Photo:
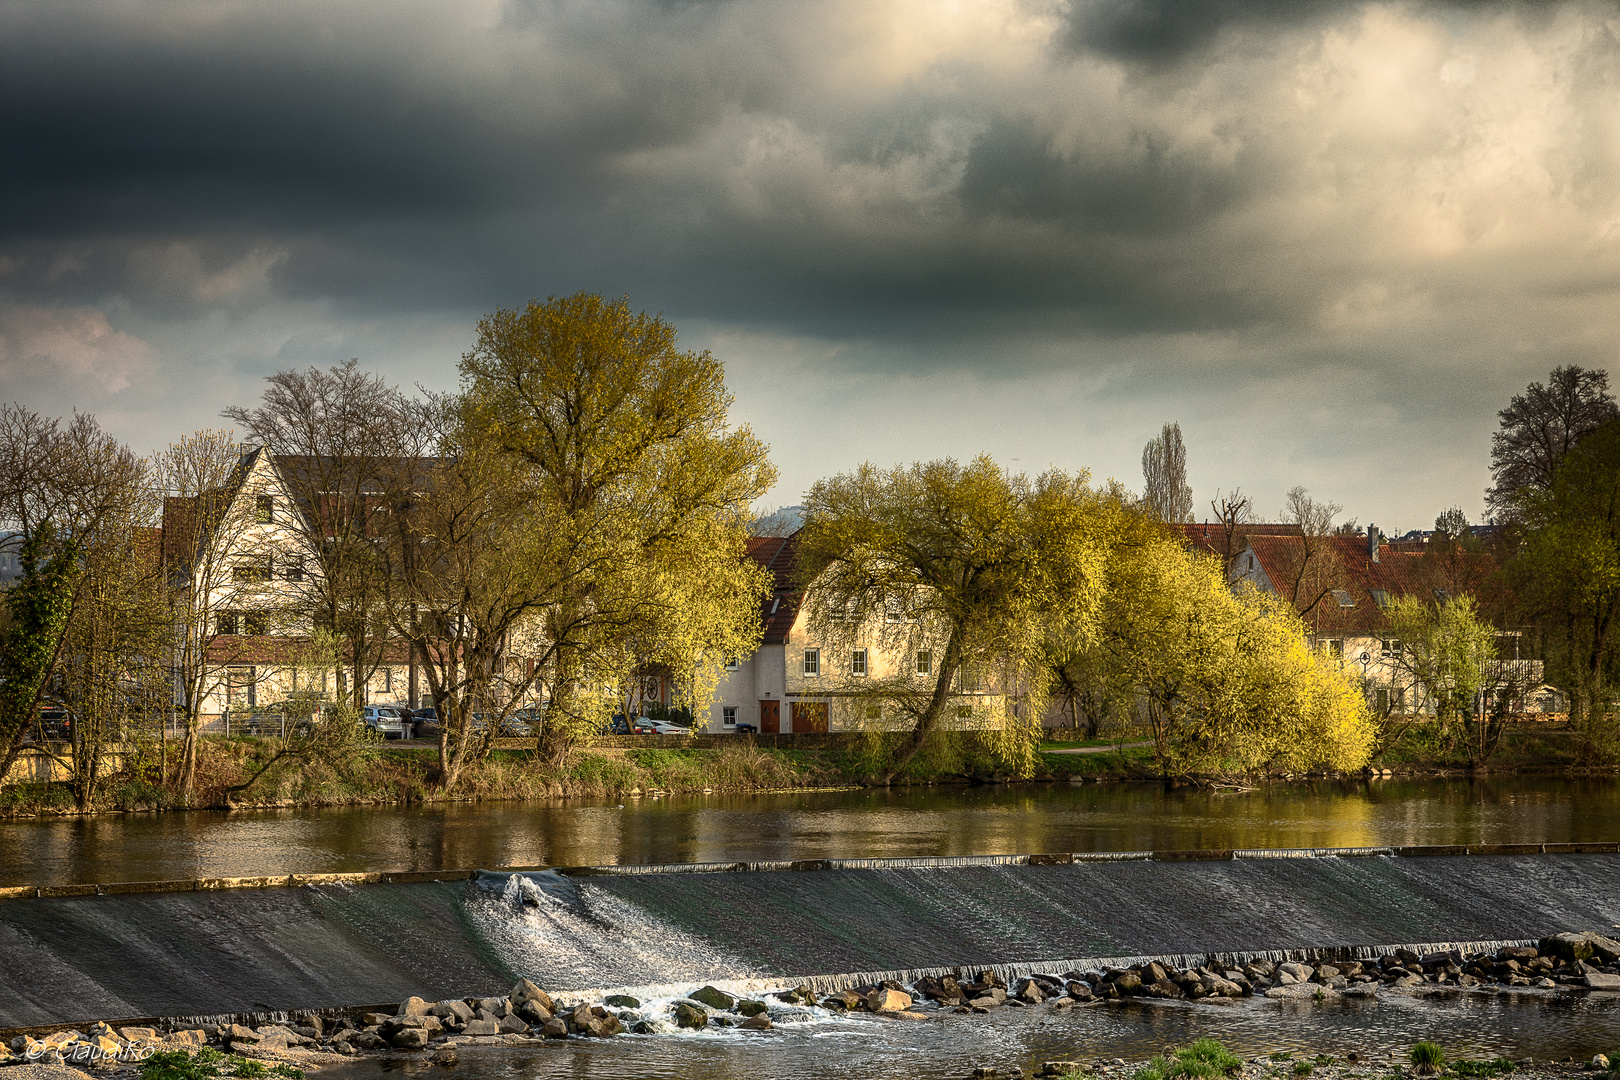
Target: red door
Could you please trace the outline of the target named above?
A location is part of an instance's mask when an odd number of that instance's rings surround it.
[[[779,708],[780,702],[776,700],[763,700],[759,701],[760,709],[760,733],[780,733],[780,713]]]
[[[824,733],[828,731],[829,717],[828,702],[795,702],[792,706],[792,727],[794,732],[819,732]]]

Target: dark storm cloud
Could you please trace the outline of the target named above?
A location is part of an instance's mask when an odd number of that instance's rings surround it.
[[[1070,10],[1066,46],[1077,51],[1096,51],[1128,59],[1156,63],[1171,62],[1212,44],[1228,29],[1270,31],[1305,24],[1349,6],[1342,0],[1075,0]]]

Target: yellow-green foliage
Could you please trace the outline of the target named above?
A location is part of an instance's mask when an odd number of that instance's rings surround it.
[[[1169,774],[1295,772],[1318,768],[1350,770],[1367,762],[1375,731],[1355,676],[1307,646],[1304,626],[1286,602],[1248,589],[1235,596],[1224,583],[1219,562],[1191,552],[1175,537],[1135,521],[1122,521],[1098,650],[1111,693],[1124,699],[1150,723],[1159,765]]]

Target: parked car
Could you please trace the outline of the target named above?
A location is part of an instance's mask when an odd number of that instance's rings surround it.
[[[39,709],[37,716],[37,729],[39,738],[45,741],[71,741],[74,721],[71,711],[62,707],[45,706]]]
[[[634,729],[636,734],[690,735],[692,729],[663,720],[655,720],[643,717],[635,721]]]
[[[616,714],[601,726],[598,733],[604,735],[629,735],[633,733],[629,720],[622,714]]]
[[[734,731],[739,734],[758,734],[758,728],[756,724],[747,722],[740,722],[735,725]]]
[[[413,728],[413,720],[406,717],[407,710],[392,706],[366,706],[362,713],[362,719],[368,729],[384,738],[410,739]]]

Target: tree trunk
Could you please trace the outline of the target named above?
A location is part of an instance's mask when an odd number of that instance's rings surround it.
[[[934,730],[949,700],[950,688],[962,663],[961,634],[959,627],[953,627],[942,658],[941,669],[928,705],[914,728],[895,750],[890,760],[884,783],[891,784],[895,778],[916,755]]]

